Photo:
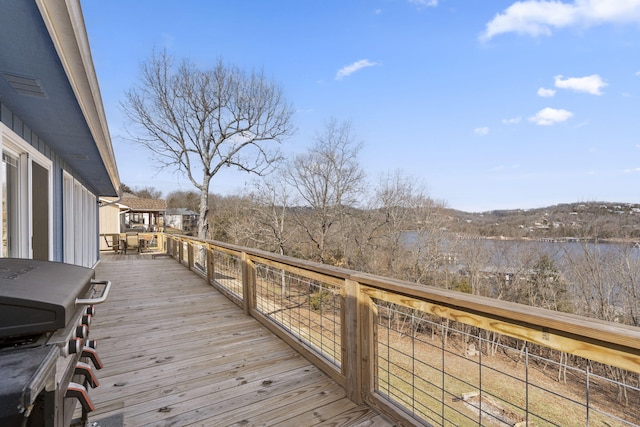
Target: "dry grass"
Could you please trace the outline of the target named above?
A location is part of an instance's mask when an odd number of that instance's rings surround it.
[[[392,399],[400,402],[423,418],[436,425],[465,425],[473,423],[490,426],[510,426],[527,420],[524,408],[528,408],[529,416],[528,421],[537,426],[554,425],[572,427],[583,427],[587,424],[586,393],[583,380],[573,373],[565,383],[557,380],[557,373],[543,365],[530,363],[528,371],[517,350],[499,352],[492,356],[484,354],[472,357],[465,356],[465,345],[460,339],[450,338],[444,352],[441,343],[441,337],[414,339],[395,331],[378,329],[379,336],[378,353],[378,361],[385,364],[378,368],[378,389],[391,395]],[[592,407],[589,416],[590,425],[615,426],[628,426],[640,420],[640,397],[637,392],[632,398],[632,403],[626,407],[616,402],[617,390],[613,385],[591,383],[590,400]],[[624,423],[593,411],[593,406],[628,421]],[[476,396],[464,400],[462,396],[482,389],[482,402]],[[594,402],[595,393],[599,402]]]

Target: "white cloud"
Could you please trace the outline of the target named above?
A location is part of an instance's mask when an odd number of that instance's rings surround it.
[[[478,135],[484,136],[488,134],[490,129],[487,127],[481,127],[474,129],[474,133]]]
[[[556,29],[571,27],[586,27],[610,23],[640,23],[640,0],[576,0],[569,2],[563,2],[555,0],[522,0],[514,3],[502,12],[498,14],[487,24],[481,39],[488,40],[497,35],[512,32],[536,37],[543,35],[549,36]]]
[[[506,119],[502,119],[502,123],[505,124],[516,124],[520,122],[521,121],[521,117],[514,117],[516,118]]]
[[[409,0],[409,3],[414,5],[420,8],[425,7],[436,7],[438,3],[438,0]]]
[[[624,173],[640,173],[640,167],[635,167],[637,168],[626,169],[625,168]]]
[[[537,92],[538,96],[543,97],[552,97],[555,95],[556,91],[553,89],[549,89],[541,87],[540,87]]]
[[[555,83],[555,87],[565,89],[569,89],[578,92],[583,92],[595,95],[602,95],[601,89],[607,85],[598,74],[577,78],[575,77],[564,79],[562,75],[554,76]]]
[[[545,126],[550,126],[567,120],[573,116],[573,113],[563,109],[556,109],[548,107],[541,110],[533,116],[528,119],[530,121],[538,125]]]
[[[368,59],[364,59],[355,62],[340,69],[337,73],[335,77],[336,80],[340,80],[348,76],[361,69],[378,65],[378,63],[369,61]]]
[[[635,76],[640,76],[640,71],[639,71],[635,73]]]

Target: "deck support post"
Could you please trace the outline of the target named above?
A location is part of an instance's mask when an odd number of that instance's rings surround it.
[[[243,307],[246,315],[251,315],[252,309],[256,307],[256,269],[253,261],[249,258],[245,252],[241,252],[242,272],[243,300]]]
[[[215,273],[214,256],[214,252],[213,248],[209,245],[206,246],[207,262],[206,267],[208,284],[213,284],[215,281]]]
[[[184,258],[184,244],[181,240],[177,240],[178,250],[178,259],[180,264],[183,264]]]
[[[188,269],[193,271],[194,263],[194,246],[193,244],[190,240],[187,244]]]
[[[345,279],[345,291],[341,313],[341,318],[342,329],[341,333],[342,359],[342,374],[346,380],[346,393],[348,398],[356,404],[363,404],[363,366],[362,362],[363,358],[362,334],[367,328],[362,328],[361,321],[362,303],[361,299],[360,284],[354,280]]]

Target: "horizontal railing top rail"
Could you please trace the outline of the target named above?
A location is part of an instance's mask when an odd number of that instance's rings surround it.
[[[487,317],[496,321],[526,325],[540,332],[540,336],[515,337],[527,340],[541,341],[545,345],[549,346],[552,332],[561,337],[568,337],[589,343],[595,343],[614,350],[620,350],[628,356],[635,356],[635,360],[619,361],[606,359],[598,361],[613,365],[624,364],[618,367],[640,373],[640,328],[617,323],[500,300],[379,276],[273,253],[257,249],[239,246],[223,242],[202,240],[188,236],[174,235],[170,237],[216,246],[239,254],[244,253],[257,260],[267,260],[282,266],[297,268],[299,274],[312,278],[319,274],[326,281],[327,277],[338,279],[337,284],[342,285],[344,280],[352,280],[367,286],[391,293],[436,303],[471,315]],[[469,318],[464,319],[452,313],[451,319],[476,326],[477,319]],[[496,325],[490,328],[511,336],[509,330],[501,330],[501,326]],[[565,349],[570,353],[582,353],[581,349]],[[593,355],[575,354],[595,361]],[[445,312],[432,313],[448,317]],[[409,306],[416,304],[408,302]]]

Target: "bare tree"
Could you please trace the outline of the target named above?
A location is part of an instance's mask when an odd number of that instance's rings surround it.
[[[468,279],[469,290],[472,294],[477,295],[490,296],[490,289],[488,289],[488,281],[482,279],[485,274],[492,266],[490,242],[483,239],[470,238],[467,236],[462,236],[459,241],[457,247],[461,262],[464,266],[464,270]]]
[[[451,239],[447,229],[448,219],[444,212],[446,205],[444,201],[437,201],[425,196],[416,199],[414,218],[416,226],[416,248],[410,260],[413,264],[412,272],[409,279],[423,284],[434,284],[432,278],[442,265],[449,262],[448,258],[455,252],[455,241]]]
[[[134,194],[134,190],[125,183],[121,183],[121,189],[123,193],[127,193]]]
[[[623,308],[624,317],[623,322],[634,326],[640,326],[640,259],[637,253],[637,248],[631,246],[622,248],[620,255],[618,258],[620,274],[619,282],[620,284],[620,295]]]
[[[619,291],[619,287],[615,277],[615,268],[609,268],[616,265],[618,254],[607,249],[601,244],[582,243],[578,249],[574,248],[565,251],[565,259],[568,264],[567,275],[570,282],[574,287],[573,294],[576,313],[590,317],[610,321],[616,321],[616,297]]]
[[[545,308],[557,311],[567,311],[567,285],[552,257],[545,253],[543,253],[533,266],[528,278],[529,283],[526,289],[526,293],[524,296],[524,303],[533,306]]]
[[[400,273],[401,268],[406,267],[407,253],[412,252],[416,249],[413,245],[417,244],[417,232],[407,233],[407,230],[415,230],[415,211],[418,205],[427,198],[425,189],[418,185],[414,177],[406,176],[400,170],[381,176],[380,181],[375,191],[375,205],[381,215],[381,223],[377,230],[378,241],[380,249],[374,257],[379,264],[377,273],[397,277]]]
[[[185,208],[191,210],[195,212],[199,210],[199,193],[192,191],[185,191],[177,190],[171,192],[166,196],[167,206],[169,208]]]
[[[244,195],[232,195],[223,197],[216,197],[215,210],[215,221],[221,221],[220,227],[214,228],[216,233],[214,237],[217,240],[221,240],[242,246],[249,246],[252,244],[255,225],[255,219],[252,214],[253,210],[253,201],[251,197]]]
[[[152,186],[149,186],[141,188],[135,188],[133,194],[140,198],[151,199],[160,199],[162,196],[162,191],[159,190]]]
[[[315,143],[307,153],[295,157],[287,169],[287,180],[300,198],[301,207],[294,211],[296,220],[315,247],[314,258],[324,263],[328,260],[327,247],[331,232],[341,224],[347,211],[345,208],[356,204],[363,188],[365,177],[357,158],[362,145],[356,141],[349,122],[338,123],[334,118],[327,122],[323,134],[317,135]],[[339,249],[337,244],[333,249]]]
[[[269,176],[259,182],[254,183],[255,190],[252,194],[255,201],[253,215],[256,220],[257,226],[254,234],[259,241],[267,250],[272,250],[277,249],[277,252],[283,255],[287,253],[286,247],[293,231],[293,227],[286,224],[289,217],[291,188],[286,183],[284,179],[284,171],[280,168],[276,173]]]
[[[159,53],[154,52],[148,61],[142,65],[141,76],[138,86],[128,91],[122,106],[124,112],[136,128],[128,130],[132,140],[150,150],[162,168],[168,166],[185,175],[200,192],[198,238],[207,238],[209,228],[208,207],[209,188],[212,178],[224,167],[234,166],[240,170],[260,175],[266,172],[273,163],[281,159],[278,149],[269,149],[272,142],[279,143],[294,132],[291,121],[292,109],[285,100],[281,88],[266,78],[262,72],[252,72],[248,74],[236,66],[224,64],[220,59],[212,69],[201,70],[185,59],[177,67],[173,57],[165,51]]]

